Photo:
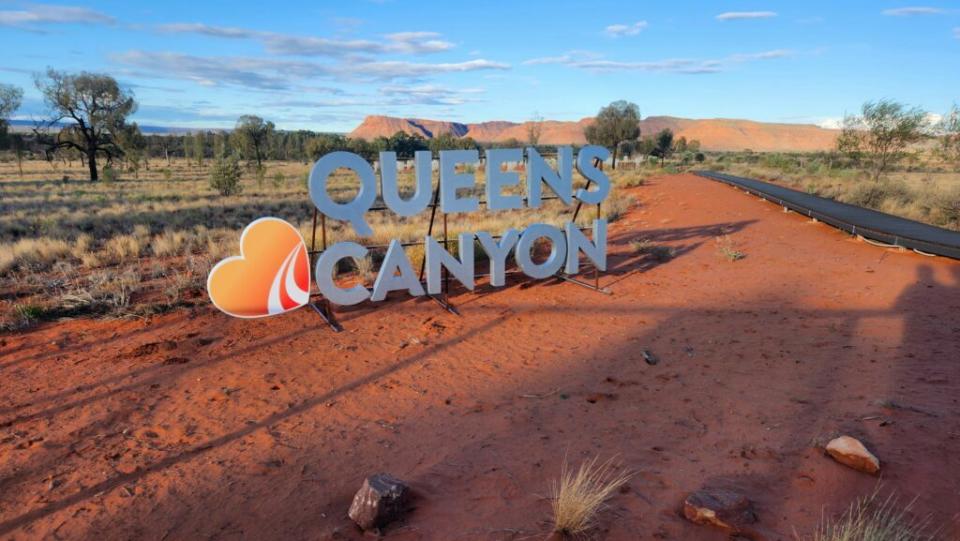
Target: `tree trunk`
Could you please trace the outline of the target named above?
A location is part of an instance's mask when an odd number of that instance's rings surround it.
[[[614,171],[616,169],[617,155],[617,146],[615,146],[614,149],[612,156],[613,157],[612,161],[612,165],[611,167]]]
[[[94,182],[98,180],[98,172],[96,162],[96,151],[90,152],[89,150],[87,153],[87,162],[89,169],[90,181]]]

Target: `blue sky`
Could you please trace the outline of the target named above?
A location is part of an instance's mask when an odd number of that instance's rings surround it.
[[[192,127],[231,127],[238,116],[250,112],[274,121],[280,128],[349,131],[369,113],[462,121],[527,120],[536,113],[548,119],[578,120],[617,98],[637,102],[644,116],[669,115],[693,118],[744,118],[764,121],[829,123],[858,108],[865,100],[889,97],[941,114],[960,98],[960,3],[912,3],[877,1],[623,2],[606,1],[428,2],[397,0],[214,2],[94,2],[82,4],[53,4],[0,0],[0,82],[22,86],[26,96],[18,118],[36,117],[44,112],[31,75],[49,68],[109,72],[134,91],[141,106],[135,117],[141,124]]]

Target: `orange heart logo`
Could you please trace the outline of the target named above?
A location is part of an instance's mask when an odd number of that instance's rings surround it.
[[[286,221],[276,218],[266,217],[258,219],[246,226],[240,238],[240,255],[226,258],[213,267],[208,277],[207,288],[209,296],[216,307],[228,315],[243,318],[256,318],[280,314],[297,309],[307,304],[309,300],[310,278],[308,254],[305,243],[299,231]]]

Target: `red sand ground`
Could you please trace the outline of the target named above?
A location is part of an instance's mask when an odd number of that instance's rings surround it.
[[[679,174],[637,189],[640,206],[611,230],[611,273],[602,280],[615,292],[609,297],[566,283],[540,282],[455,296],[464,317],[446,314],[434,302],[403,299],[340,314],[347,333],[332,334],[309,309],[270,320],[236,321],[207,308],[143,321],[70,321],[2,338],[0,420],[0,537],[132,539],[239,538],[360,539],[345,513],[364,476],[384,470],[411,482],[418,496],[414,512],[385,532],[388,539],[487,540],[542,539],[549,514],[548,487],[564,459],[616,456],[637,475],[599,518],[598,539],[725,539],[724,534],[686,522],[678,515],[683,494],[707,485],[741,489],[756,501],[761,530],[774,540],[812,533],[821,514],[838,514],[853,497],[872,492],[878,480],[835,463],[814,446],[841,432],[860,437],[882,459],[884,485],[943,528],[943,538],[958,538],[960,403],[960,263],[877,248],[717,183]],[[629,253],[629,241],[640,236],[676,247],[678,256],[664,264]],[[715,237],[726,231],[747,258],[733,263],[718,256]],[[662,359],[655,367],[642,361],[644,347]]]

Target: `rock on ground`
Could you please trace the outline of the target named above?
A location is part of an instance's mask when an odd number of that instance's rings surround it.
[[[690,494],[685,498],[683,510],[685,518],[695,523],[715,526],[729,533],[738,533],[742,531],[748,526],[756,522],[757,518],[752,502],[744,496],[736,492],[728,490],[700,490]]]
[[[850,467],[867,473],[874,474],[880,470],[880,463],[876,456],[869,451],[860,441],[855,438],[848,436],[841,436],[830,441],[826,447],[826,451],[834,460]]]
[[[366,478],[362,486],[355,495],[348,512],[349,517],[363,530],[379,529],[400,518],[406,510],[409,498],[409,489],[405,483],[386,473],[380,473]]]

